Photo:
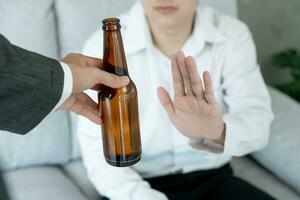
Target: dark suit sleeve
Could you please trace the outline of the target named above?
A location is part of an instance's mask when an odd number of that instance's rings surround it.
[[[0,130],[4,130],[21,134],[25,134],[39,124],[54,107],[60,99],[62,93],[64,81],[64,72],[58,61],[25,50],[11,44],[0,33]]]
[[[8,200],[9,199],[8,196],[4,183],[2,179],[1,174],[0,175],[0,199],[3,200]]]

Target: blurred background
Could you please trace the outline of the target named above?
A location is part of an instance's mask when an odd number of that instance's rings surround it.
[[[299,52],[300,46],[300,1],[296,0],[284,0],[286,1],[276,0],[269,1],[263,0],[238,0],[238,8],[239,18],[248,25],[252,32],[257,46],[258,58],[264,77],[267,83],[276,87],[285,93],[300,101],[300,56]]]
[[[261,64],[265,79],[270,84],[284,83],[291,80],[291,76],[288,70],[281,70],[272,63],[272,56],[280,52],[290,49],[300,49],[300,0],[274,0],[270,1],[264,0],[238,0],[238,6],[239,18],[248,25],[252,32],[257,46],[259,64]]]
[[[271,128],[270,145],[262,151],[250,155],[246,157],[234,159],[232,163],[236,175],[248,181],[279,199],[288,200],[300,200],[300,159],[299,155],[300,141],[300,125],[299,121],[300,111],[300,15],[300,0],[200,0],[202,4],[212,6],[219,10],[243,21],[249,26],[257,46],[258,58],[265,79],[269,86],[275,118]],[[26,136],[11,135],[0,130],[0,168],[4,173],[8,188],[13,200],[38,200],[42,199],[57,200],[88,200],[99,199],[99,195],[89,181],[82,163],[79,148],[76,137],[76,116],[65,112],[58,112],[50,115],[37,127]],[[83,44],[92,32],[101,27],[101,20],[108,16],[116,16],[129,9],[136,0],[10,0],[0,0],[0,32],[13,43],[30,50],[58,59],[71,52],[81,52]]]

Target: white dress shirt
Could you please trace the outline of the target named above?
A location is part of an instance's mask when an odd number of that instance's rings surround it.
[[[250,33],[246,25],[236,19],[224,15],[209,7],[198,7],[193,33],[184,44],[182,51],[187,55],[194,56],[200,75],[206,70],[211,73],[215,95],[219,104],[224,109],[224,121],[226,125],[226,135],[224,147],[207,140],[191,140],[179,133],[169,119],[157,96],[157,89],[160,85],[167,89],[172,97],[174,93],[172,83],[171,63],[169,58],[163,55],[153,44],[142,6],[138,1],[128,13],[120,17],[122,25],[122,33],[130,77],[132,78],[137,87],[138,93],[142,148],[142,158],[140,162],[133,166],[125,168],[112,167],[106,163],[102,152],[101,127],[96,125],[81,116],[78,122],[78,136],[84,163],[91,181],[99,192],[113,200],[148,200],[168,199],[165,195],[152,189],[142,177],[151,177],[177,173],[186,173],[201,170],[218,168],[229,162],[232,156],[242,156],[265,147],[268,143],[269,127],[273,117],[270,104],[270,98],[257,63],[256,50]],[[85,46],[83,54],[96,57],[102,57],[103,51],[103,31],[99,29],[90,37]],[[89,95],[96,100],[96,92],[88,91]]]
[[[59,101],[58,101],[56,105],[52,110],[53,111],[54,111],[60,106],[69,98],[72,93],[73,87],[73,78],[72,73],[70,68],[66,63],[60,62],[60,64],[63,70],[64,74],[64,82],[63,91]]]

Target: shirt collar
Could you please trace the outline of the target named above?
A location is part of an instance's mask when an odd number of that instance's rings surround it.
[[[194,57],[204,49],[205,45],[210,44],[220,44],[226,41],[226,36],[218,29],[217,24],[215,17],[215,13],[214,9],[205,6],[201,6],[197,8],[197,9],[194,26],[194,30],[192,34],[185,44],[183,48],[183,51],[188,55],[194,56]]]
[[[194,27],[194,31],[183,47],[183,51],[188,55],[195,56],[203,50],[206,44],[215,44],[222,43],[226,41],[226,36],[218,29],[216,20],[214,16],[216,12],[212,8],[204,6],[197,7],[197,9]],[[140,2],[141,1],[137,1],[131,9],[126,19],[127,21],[123,27],[125,46],[127,43],[126,50],[127,54],[131,54],[147,48],[153,46],[151,34],[143,8]]]

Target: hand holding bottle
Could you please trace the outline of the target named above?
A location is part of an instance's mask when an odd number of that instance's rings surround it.
[[[103,84],[113,88],[119,88],[125,86],[129,83],[129,78],[124,76],[123,77],[108,73],[108,72],[101,70],[103,67],[101,59],[94,58],[78,54],[71,53],[61,60],[65,63],[70,67],[72,73],[73,81],[73,88],[71,96],[56,110],[65,110],[73,112],[86,117],[95,123],[99,124],[103,123],[98,112],[98,107],[97,103],[93,101],[90,97],[82,91],[89,89],[93,87],[97,84]]]
[[[170,97],[168,93],[165,89],[160,87],[158,90],[158,94],[160,101],[168,113],[170,119],[179,132],[190,138],[197,139],[208,139],[215,140],[221,143],[224,143],[225,133],[225,125],[223,121],[223,116],[221,107],[218,104],[214,96],[211,78],[209,72],[204,72],[203,76],[204,84],[204,88],[203,88],[201,79],[198,72],[195,61],[192,57],[186,57],[182,52],[178,52],[176,55],[172,56],[172,66],[173,84],[175,93],[174,102]]]

